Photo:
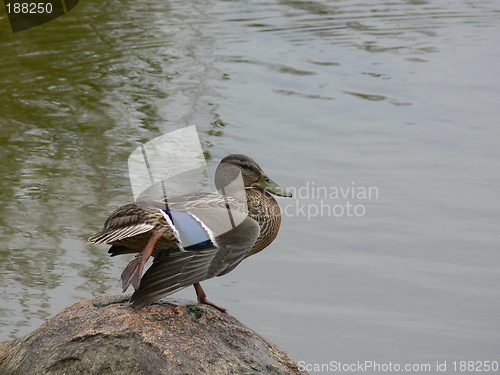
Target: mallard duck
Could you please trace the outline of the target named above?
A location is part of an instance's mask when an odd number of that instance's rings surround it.
[[[293,196],[272,181],[252,158],[241,154],[231,154],[222,159],[215,172],[215,183],[218,193],[196,193],[162,199],[139,200],[135,203],[125,205],[114,211],[104,224],[103,230],[88,239],[88,243],[97,245],[105,243],[112,245],[108,252],[113,256],[131,253],[138,253],[122,273],[122,284],[124,293],[131,283],[135,289],[131,299],[133,307],[140,308],[193,284],[199,302],[210,305],[222,311],[227,311],[208,300],[200,282],[216,276],[222,276],[233,270],[242,260],[263,250],[276,238],[281,224],[281,214],[279,204],[269,193],[287,198]],[[227,194],[227,190],[239,180],[241,184],[240,194]],[[154,256],[154,262],[141,278],[144,265],[150,256]]]

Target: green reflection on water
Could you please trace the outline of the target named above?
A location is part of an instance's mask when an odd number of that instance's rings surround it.
[[[5,22],[0,25],[2,53],[0,60],[0,177],[0,273],[2,277],[2,298],[0,326],[11,326],[5,330],[12,337],[33,318],[45,319],[54,313],[52,306],[55,298],[61,301],[63,307],[76,299],[106,292],[120,281],[110,275],[118,265],[110,260],[104,247],[82,246],[88,236],[97,231],[114,208],[132,199],[126,170],[128,156],[138,145],[161,134],[159,126],[169,114],[160,114],[158,103],[169,98],[170,80],[179,75],[178,66],[171,68],[171,61],[176,58],[163,49],[173,43],[174,32],[164,32],[159,39],[154,23],[156,18],[162,17],[164,25],[180,28],[179,21],[168,21],[169,5],[163,2],[147,9],[134,2],[105,1],[100,3],[82,4],[67,15],[47,24],[13,35]]]

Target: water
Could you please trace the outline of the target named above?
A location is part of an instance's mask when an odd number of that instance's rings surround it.
[[[255,158],[274,181],[297,192],[293,199],[279,199],[285,214],[279,238],[264,252],[247,260],[229,275],[203,283],[209,298],[227,308],[230,313],[290,353],[295,359],[309,365],[374,361],[380,364],[428,364],[447,363],[447,372],[453,372],[453,361],[500,361],[500,314],[499,132],[500,7],[493,1],[419,1],[397,2],[325,1],[110,1],[82,2],[66,16],[36,28],[12,35],[5,17],[0,20],[0,155],[0,225],[0,340],[23,336],[74,301],[103,293],[120,291],[119,275],[129,259],[108,259],[105,247],[82,246],[86,239],[98,230],[113,209],[132,200],[126,167],[127,157],[141,142],[195,123],[211,168],[227,153],[245,153]],[[179,297],[195,298],[191,288],[179,293]]]

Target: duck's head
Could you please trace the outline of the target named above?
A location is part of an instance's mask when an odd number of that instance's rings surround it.
[[[286,197],[292,197],[292,194],[280,187],[268,177],[258,164],[251,158],[242,154],[230,154],[221,160],[215,173],[215,185],[219,191],[228,185],[236,179],[240,172],[243,179],[244,186],[247,188],[257,188],[276,195]]]

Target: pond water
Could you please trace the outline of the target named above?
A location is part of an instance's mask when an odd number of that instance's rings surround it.
[[[112,210],[132,200],[126,160],[135,147],[162,134],[195,124],[211,169],[228,153],[244,153],[256,159],[273,180],[296,193],[293,199],[280,199],[284,217],[279,237],[267,250],[245,261],[229,275],[203,283],[209,298],[227,308],[232,315],[280,346],[313,373],[334,372],[333,365],[370,361],[382,364],[437,366],[446,362],[448,373],[462,361],[500,361],[500,146],[500,73],[500,7],[496,1],[332,1],[270,0],[240,1],[83,0],[68,14],[36,28],[12,34],[4,9],[0,13],[0,296],[0,340],[23,336],[74,301],[103,293],[120,292],[120,273],[130,259],[109,259],[106,247],[83,246],[88,237],[98,231]],[[195,299],[190,287],[175,296]]]

